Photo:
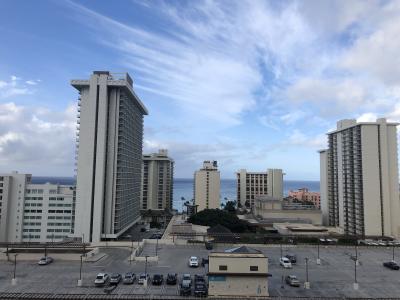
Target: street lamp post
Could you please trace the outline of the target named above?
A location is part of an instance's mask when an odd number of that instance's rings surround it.
[[[147,278],[148,280],[147,271],[147,267],[148,255],[146,255],[145,258],[145,275],[146,277],[144,281],[144,286],[147,287]]]
[[[317,265],[320,265],[321,264],[320,255],[320,239],[318,239],[317,250],[317,262],[316,260]]]
[[[156,247],[156,256],[158,256],[158,243],[159,239],[157,236]]]
[[[394,263],[395,259],[395,247],[393,243],[392,248],[392,260]]]
[[[281,241],[280,243],[280,255],[281,259],[283,256],[282,243]]]
[[[13,286],[17,284],[16,273],[16,258],[18,254],[16,254],[18,253],[14,254],[14,265],[13,276],[11,284],[13,285]]]
[[[306,256],[305,260],[306,272],[306,282],[304,284],[304,288],[306,289],[310,289],[310,284],[308,274],[308,260],[309,260]]]
[[[358,282],[357,281],[357,260],[358,259],[354,260],[354,281],[353,286],[354,290],[358,290],[359,286]]]
[[[84,254],[80,255],[80,268],[79,275],[78,286],[81,287],[82,285],[82,269],[83,259],[83,255]]]

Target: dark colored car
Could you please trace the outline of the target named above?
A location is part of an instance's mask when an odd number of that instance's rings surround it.
[[[393,270],[398,270],[400,269],[399,265],[395,262],[393,261],[389,261],[391,262],[385,262],[384,261],[383,266],[389,268]]]
[[[161,233],[155,233],[151,235],[149,239],[161,239],[162,235]]]
[[[163,275],[159,274],[155,274],[152,279],[152,284],[155,285],[162,285],[163,281]]]
[[[180,290],[179,292],[181,296],[190,296],[191,294],[191,285],[184,282],[183,281],[180,285]]]
[[[110,285],[118,285],[120,282],[122,278],[121,274],[115,273],[113,273],[110,278]]]
[[[175,285],[177,282],[177,274],[168,274],[167,276],[166,283],[169,285]]]
[[[292,254],[288,254],[284,256],[289,259],[291,263],[292,264],[296,264],[297,260],[296,255]]]
[[[205,283],[205,277],[203,275],[199,275],[197,273],[194,277],[194,280],[195,284],[200,283]]]
[[[209,262],[209,259],[207,258],[202,258],[201,264],[203,268],[206,264],[210,263]]]
[[[205,244],[205,248],[208,250],[212,250],[213,249],[213,245],[212,242],[206,242]]]
[[[194,295],[197,296],[202,297],[206,297],[207,295],[207,287],[205,283],[206,282],[196,282],[195,284],[194,291]]]

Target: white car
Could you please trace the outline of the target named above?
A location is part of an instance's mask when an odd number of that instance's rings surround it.
[[[281,257],[280,260],[280,265],[284,268],[292,268],[292,265],[290,261],[287,257]]]
[[[96,278],[94,282],[95,284],[95,286],[103,286],[107,284],[109,282],[110,278],[108,274],[106,273],[99,273]]]
[[[191,258],[190,256],[189,263],[189,267],[198,267],[199,265],[199,261],[197,257],[196,256],[192,256]]]
[[[138,280],[138,284],[144,284],[144,282],[149,280],[150,278],[149,274],[142,273],[141,275],[140,273]]]
[[[38,265],[47,265],[53,262],[53,258],[52,258],[48,256],[44,256],[43,258],[42,256],[38,262]]]

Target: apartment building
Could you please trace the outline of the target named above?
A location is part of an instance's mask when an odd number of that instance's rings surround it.
[[[77,154],[77,171],[75,235],[91,242],[98,242],[105,238],[110,239],[116,238],[122,234],[140,219],[140,199],[142,162],[143,116],[148,114],[147,110],[133,89],[133,82],[128,73],[121,74],[111,73],[107,71],[94,71],[89,80],[72,80],[71,85],[79,91],[78,111]]]
[[[320,151],[321,173],[321,206],[329,225],[342,227],[346,234],[365,236],[388,236],[399,237],[400,228],[399,185],[397,147],[397,123],[389,123],[382,117],[375,122],[364,122],[358,123],[354,120],[342,120],[337,123],[337,130],[328,133],[329,149]]]
[[[306,188],[301,188],[297,190],[290,190],[288,194],[289,197],[296,199],[303,202],[308,202],[313,203],[318,209],[322,208],[320,206],[320,193],[318,192],[313,192],[308,190],[310,189]]]
[[[31,184],[31,174],[20,174],[16,172],[8,174],[0,174],[0,242],[51,242],[60,241],[72,234],[74,226],[74,209],[75,187],[71,186],[52,184],[48,183],[44,184]]]
[[[218,170],[217,161],[204,161],[203,166],[200,170],[196,171],[194,175],[194,203],[197,207],[198,212],[205,209],[215,209],[220,208],[220,173]]]
[[[166,149],[162,149],[157,153],[143,155],[142,174],[141,204],[141,210],[162,210],[167,209],[172,210],[173,206],[173,183],[174,161],[172,158],[168,157],[168,152]]]
[[[284,174],[281,169],[268,169],[267,172],[249,172],[248,173],[246,169],[242,169],[236,173],[237,183],[237,202],[244,206],[247,200],[251,207],[254,206],[254,201],[255,197],[260,196],[268,196],[280,199],[283,199],[283,176]]]

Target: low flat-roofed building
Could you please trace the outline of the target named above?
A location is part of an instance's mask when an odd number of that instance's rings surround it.
[[[270,221],[270,223],[286,222],[293,223],[309,223],[317,225],[322,225],[322,212],[313,205],[308,206],[306,205],[295,205],[287,204],[275,198],[266,196],[260,196],[255,199],[255,204],[253,207],[253,214],[256,219]]]
[[[343,230],[338,227],[333,227],[319,226],[311,224],[302,224],[280,223],[274,223],[273,226],[281,235],[300,236],[322,236],[335,235],[339,235],[343,234]]]
[[[253,296],[264,297],[269,296],[268,287],[268,277],[272,276],[268,272],[268,257],[258,250],[244,246],[242,246],[219,252],[211,252],[209,255],[209,264],[208,277],[209,283],[208,292],[211,297]]]

